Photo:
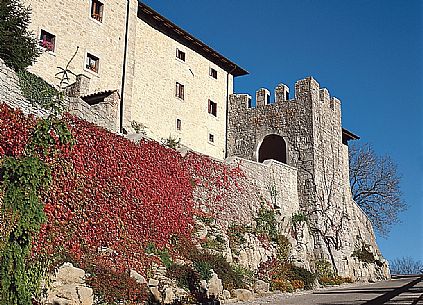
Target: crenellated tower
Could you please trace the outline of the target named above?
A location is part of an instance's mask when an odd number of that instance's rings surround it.
[[[275,88],[273,100],[269,90],[262,88],[256,92],[256,106],[252,107],[251,95],[243,94],[232,94],[229,99],[227,140],[228,144],[228,156],[237,156],[259,162],[269,159],[273,159],[293,167],[297,168],[297,185],[301,209],[307,213],[318,229],[321,213],[333,213],[334,225],[330,228],[326,228],[314,237],[316,248],[316,256],[321,256],[327,238],[334,240],[338,231],[336,221],[342,226],[345,204],[345,200],[351,200],[348,172],[348,153],[347,140],[359,138],[342,128],[341,119],[341,103],[339,99],[330,96],[329,91],[325,88],[321,88],[318,82],[311,76],[296,82],[294,98],[289,99],[289,89],[285,84],[280,84]]]

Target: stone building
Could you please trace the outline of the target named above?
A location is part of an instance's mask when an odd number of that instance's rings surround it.
[[[294,98],[289,98],[289,88],[282,83],[276,87],[273,102],[269,91],[263,88],[257,91],[255,108],[248,94],[233,94],[234,77],[245,75],[246,71],[147,6],[134,0],[117,2],[109,0],[70,0],[66,2],[49,0],[25,0],[33,10],[31,29],[40,37],[40,45],[45,51],[31,70],[51,83],[57,83],[57,67],[66,67],[70,59],[69,68],[75,75],[68,89],[74,98],[81,97],[85,104],[78,99],[70,108],[84,118],[96,117],[93,113],[101,113],[101,117],[91,120],[113,130],[124,129],[131,131],[131,122],[141,123],[147,135],[156,140],[170,138],[181,139],[181,143],[194,150],[219,159],[230,158],[243,168],[254,186],[259,188],[264,197],[271,184],[280,197],[275,208],[280,211],[281,223],[287,235],[293,233],[289,217],[294,213],[304,213],[312,226],[304,226],[295,243],[295,259],[309,269],[311,263],[321,258],[329,259],[341,275],[359,278],[386,278],[390,272],[376,244],[372,226],[365,215],[352,199],[349,183],[348,152],[347,142],[359,137],[342,128],[341,102],[310,77],[296,81]],[[374,254],[377,262],[370,268],[351,254],[363,246]],[[254,196],[244,197],[240,194],[234,199],[262,204]],[[267,194],[269,203],[274,199]]]
[[[66,66],[71,71],[69,85],[75,82],[79,76],[77,83],[81,85],[81,90],[72,89],[82,97],[89,96],[91,105],[95,105],[95,97],[113,91],[119,94],[123,105],[116,115],[116,132],[121,127],[130,132],[132,121],[142,124],[147,135],[159,141],[171,137],[175,139],[180,138],[181,143],[195,150],[220,159],[225,158],[226,128],[226,115],[228,96],[233,93],[233,78],[248,73],[243,69],[147,6],[135,0],[122,1],[98,0],[74,0],[66,1],[40,0],[23,0],[32,10],[32,18],[30,28],[39,39],[39,43],[44,52],[30,70],[52,84],[58,84]]]
[[[282,173],[296,169],[296,183],[297,193],[296,204],[301,212],[307,217],[309,225],[306,229],[306,236],[311,235],[304,244],[304,249],[298,252],[303,261],[314,261],[321,258],[331,260],[339,273],[348,276],[355,274],[354,270],[364,269],[351,259],[351,253],[364,245],[377,257],[383,260],[376,244],[371,224],[364,214],[352,199],[349,181],[348,141],[360,138],[342,127],[341,122],[341,102],[336,98],[330,96],[327,88],[321,88],[315,79],[309,77],[296,82],[294,98],[289,99],[289,88],[283,84],[276,86],[273,103],[271,101],[270,92],[263,88],[256,91],[256,107],[252,108],[252,98],[247,94],[234,94],[230,96],[228,115],[228,154],[232,157],[238,157],[262,163],[271,160],[279,167],[278,171]],[[282,189],[282,185],[292,183],[289,178],[280,181],[276,187]],[[290,199],[282,196],[283,202],[288,203]],[[287,206],[294,206],[293,202]]]

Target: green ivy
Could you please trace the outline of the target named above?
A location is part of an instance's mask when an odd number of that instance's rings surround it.
[[[62,112],[63,108],[63,95],[58,90],[41,78],[32,73],[25,70],[21,70],[17,72],[19,78],[19,82],[22,92],[24,96],[32,105],[41,107],[52,112],[56,114]]]
[[[275,213],[273,209],[267,209],[262,206],[259,211],[257,216],[255,220],[256,222],[256,232],[259,233],[263,233],[268,235],[272,241],[276,241],[278,237],[277,224],[276,218],[275,217]]]
[[[32,157],[26,157],[19,159],[8,157],[3,160],[0,172],[2,177],[4,190],[3,209],[11,209],[18,215],[18,223],[9,235],[6,245],[1,255],[0,275],[1,275],[1,305],[31,305],[31,296],[36,294],[42,275],[43,271],[38,272],[31,266],[27,263],[27,259],[30,254],[32,238],[39,230],[41,225],[45,220],[45,215],[43,210],[43,206],[39,198],[39,190],[47,187],[51,180],[51,175],[49,167],[39,159]]]
[[[298,223],[301,222],[307,222],[308,220],[307,215],[306,215],[302,212],[298,211],[298,212],[293,214],[291,219],[294,226]]]

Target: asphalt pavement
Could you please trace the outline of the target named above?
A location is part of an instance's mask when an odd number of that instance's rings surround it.
[[[387,281],[372,283],[361,284],[357,283],[348,285],[331,288],[325,288],[312,291],[306,291],[292,294],[286,293],[274,294],[264,297],[256,299],[250,302],[239,302],[233,305],[309,305],[313,304],[320,305],[377,305],[381,304],[394,305],[423,305],[423,275],[414,275],[410,276],[399,276]]]

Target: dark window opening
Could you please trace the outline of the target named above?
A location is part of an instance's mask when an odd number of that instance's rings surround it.
[[[39,45],[48,51],[54,52],[55,46],[55,35],[52,34],[44,30],[41,30]]]
[[[209,142],[214,143],[214,135],[213,134],[209,134]]]
[[[252,108],[252,100],[250,96],[248,99],[248,108]]]
[[[208,113],[211,114],[216,117],[217,115],[217,103],[214,102],[210,100],[208,102]]]
[[[210,68],[209,75],[214,78],[217,79],[217,70],[216,70],[212,68]]]
[[[289,92],[286,92],[286,99],[288,102],[289,98]]]
[[[177,97],[183,100],[184,98],[184,85],[180,84],[181,83],[176,82],[176,97]]]
[[[185,61],[185,52],[182,51],[178,49],[176,49],[176,57],[181,60],[184,61]]]
[[[181,129],[181,121],[182,120],[178,119],[176,121],[176,129],[180,131]]]
[[[92,0],[91,7],[91,17],[96,20],[100,22],[102,22],[103,16],[103,12],[104,4],[97,0]]]
[[[276,135],[272,134],[274,135],[269,135],[264,138],[262,143],[260,146],[258,156],[258,161],[261,163],[267,160],[271,159],[287,164],[287,159],[286,144],[284,140],[281,136]]]
[[[99,58],[89,53],[87,53],[86,62],[86,68],[96,73],[98,73],[99,69]]]

